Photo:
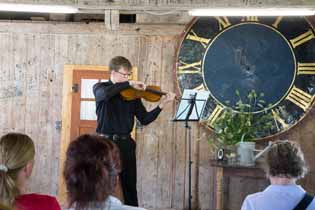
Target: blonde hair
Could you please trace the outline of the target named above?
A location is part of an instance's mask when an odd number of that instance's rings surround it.
[[[0,164],[7,170],[0,170],[0,203],[12,207],[14,203],[15,199],[20,193],[16,182],[17,176],[21,169],[26,166],[29,162],[33,160],[35,155],[35,147],[33,142],[31,138],[25,134],[17,133],[9,133],[1,137],[0,142]]]

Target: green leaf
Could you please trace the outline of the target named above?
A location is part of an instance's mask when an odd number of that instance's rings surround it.
[[[215,123],[214,128],[214,135],[216,140],[221,144],[228,145],[232,145],[237,143],[242,140],[245,141],[251,141],[255,139],[262,131],[274,128],[273,122],[273,118],[272,113],[268,111],[266,107],[270,108],[271,105],[265,106],[265,101],[261,98],[265,95],[262,93],[257,94],[254,90],[249,91],[246,98],[249,100],[243,103],[239,90],[236,90],[235,93],[239,98],[236,104],[235,111],[228,107],[225,108],[224,113]],[[263,109],[263,112],[259,114],[255,114],[251,111],[258,109],[256,108]]]

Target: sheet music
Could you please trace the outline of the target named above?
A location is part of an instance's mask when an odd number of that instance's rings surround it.
[[[196,93],[197,93],[196,98],[195,105],[190,116],[189,120],[194,121],[198,121],[200,117],[203,110],[206,102],[210,94],[210,92],[208,91],[198,91],[189,89],[185,89],[183,93],[182,99],[179,105],[175,118],[175,120],[180,120],[178,121],[185,120],[188,113],[191,100]]]

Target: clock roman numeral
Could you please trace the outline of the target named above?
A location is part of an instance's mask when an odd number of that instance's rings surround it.
[[[313,31],[310,28],[308,31],[300,35],[295,38],[290,40],[291,43],[293,47],[294,48],[314,38],[315,38]]]
[[[206,48],[208,43],[212,40],[210,39],[204,38],[199,36],[192,30],[189,32],[192,34],[188,34],[186,38],[186,39],[196,41],[200,43],[204,48]]]
[[[242,21],[242,22],[246,21],[253,22],[258,22],[258,16],[247,16],[243,18]]]
[[[278,28],[279,24],[281,21],[283,17],[281,16],[277,17],[277,18],[273,24],[271,25],[274,26],[276,28]]]
[[[315,74],[315,63],[302,63],[298,62],[298,70],[297,74],[300,75],[302,74],[306,75]]]
[[[219,26],[219,30],[222,30],[230,26],[231,24],[228,19],[227,17],[214,17],[218,20]]]
[[[214,124],[216,120],[221,114],[224,109],[221,105],[217,105],[211,114],[208,118],[207,121],[207,125],[208,125],[213,128],[214,126]]]
[[[292,102],[296,105],[303,109],[305,112],[308,109],[311,104],[312,100],[312,96],[300,89],[294,86],[286,98],[286,99],[291,101]]]
[[[280,117],[279,114],[279,110],[275,109],[270,110],[272,111],[272,114],[274,119],[276,123],[276,124],[279,123],[281,124],[284,129],[290,126],[285,122],[285,120]],[[279,126],[277,125],[277,129],[280,130]]]
[[[178,74],[201,74],[201,59],[200,61],[192,63],[189,64],[182,61],[180,61],[180,65],[181,64],[178,68]]]
[[[196,87],[192,89],[198,91],[205,90],[205,88],[204,84],[201,84]]]

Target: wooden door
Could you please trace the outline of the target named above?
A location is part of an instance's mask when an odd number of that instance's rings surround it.
[[[72,140],[79,136],[83,134],[90,133],[95,133],[96,125],[96,117],[95,108],[96,108],[94,95],[93,94],[93,85],[101,81],[108,81],[110,76],[109,71],[88,71],[74,70],[73,76],[72,91],[72,104],[71,113],[72,111],[71,120],[71,130],[70,139]]]

